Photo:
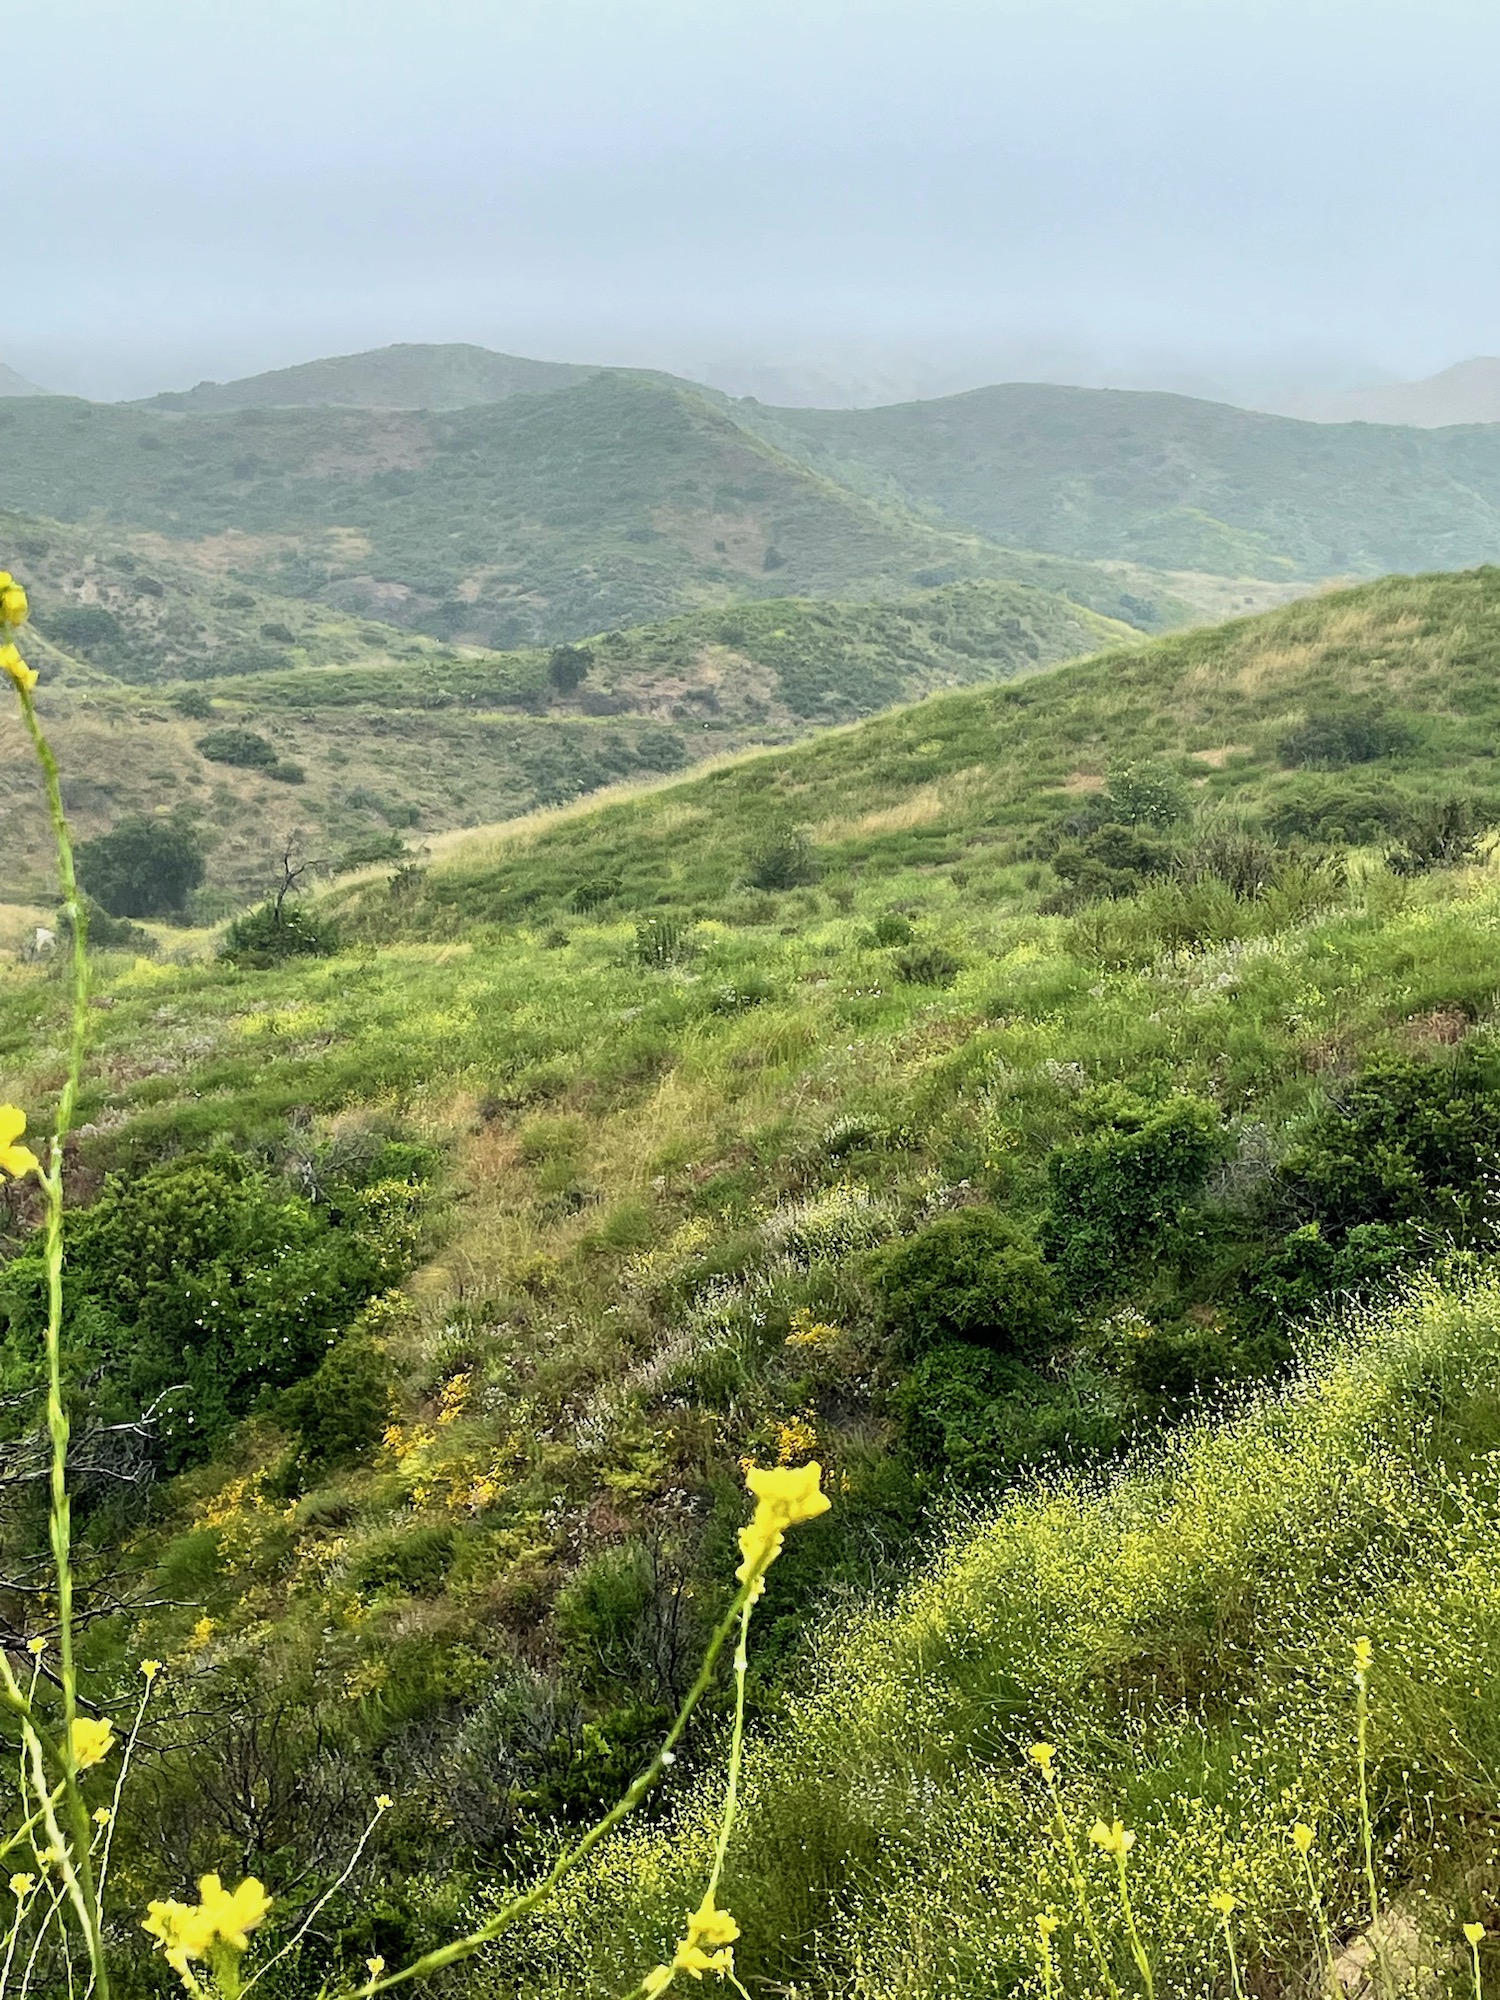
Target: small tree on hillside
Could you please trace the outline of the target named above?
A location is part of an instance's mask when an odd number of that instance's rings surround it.
[[[77,858],[79,878],[86,891],[114,918],[166,917],[182,910],[191,891],[202,883],[205,870],[205,845],[196,827],[184,815],[156,818],[139,814],[126,817],[108,832],[80,845]]]
[[[547,670],[548,682],[558,693],[566,696],[574,692],[587,676],[592,666],[591,654],[584,648],[565,645],[552,649]]]

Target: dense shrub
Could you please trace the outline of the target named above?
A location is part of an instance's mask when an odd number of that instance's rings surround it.
[[[269,740],[252,730],[239,726],[227,726],[208,733],[197,741],[197,749],[204,758],[236,767],[269,771],[279,762],[277,751]]]
[[[1491,1209],[1500,1175],[1500,1080],[1494,1061],[1465,1051],[1453,1059],[1429,1063],[1394,1057],[1373,1064],[1339,1095],[1283,1164],[1276,1181],[1278,1194],[1295,1212],[1315,1222],[1336,1241],[1363,1224],[1412,1225],[1431,1236],[1469,1244],[1493,1239]]]
[[[1146,763],[1122,766],[1109,774],[1101,804],[1107,806],[1109,819],[1125,824],[1170,828],[1186,817],[1189,810],[1189,797],[1185,783],[1176,773],[1158,764]]]
[[[1200,1192],[1210,1167],[1224,1154],[1228,1141],[1215,1106],[1184,1094],[1152,1107],[1114,1096],[1100,1100],[1108,1121],[1098,1130],[1054,1151],[1048,1162],[1050,1205],[1039,1239],[1070,1297],[1083,1301],[1122,1291],[1144,1254],[1171,1257],[1184,1208]]]
[[[119,646],[124,636],[119,620],[106,608],[95,605],[64,605],[48,612],[40,622],[45,635],[61,648],[88,656],[96,652],[108,653]]]
[[[1351,708],[1342,710],[1310,712],[1302,722],[1282,735],[1276,745],[1277,756],[1284,765],[1332,770],[1391,757],[1410,749],[1416,739],[1409,725],[1374,708]]]
[[[812,847],[807,835],[798,828],[787,832],[766,836],[752,847],[747,858],[745,880],[751,887],[769,891],[781,891],[808,884],[816,878],[816,867]]]
[[[1130,822],[1107,821],[1082,837],[1063,841],[1052,855],[1052,868],[1065,887],[1044,903],[1047,911],[1066,911],[1086,901],[1124,897],[1136,893],[1147,878],[1165,873],[1173,864],[1176,851],[1170,842]]]
[[[311,1375],[284,1392],[275,1414],[299,1436],[296,1469],[299,1480],[360,1461],[379,1440],[390,1415],[391,1371],[375,1342],[357,1333],[342,1340],[328,1352]]]
[[[191,822],[178,814],[162,819],[136,814],[121,821],[108,832],[78,845],[77,866],[81,885],[112,917],[165,917],[183,909],[190,892],[203,882],[206,856],[203,839]]]
[[[1496,822],[1495,809],[1472,798],[1452,797],[1411,808],[1401,822],[1402,841],[1386,855],[1387,866],[1396,874],[1411,877],[1437,869],[1470,865],[1479,858],[1482,840]]]
[[[875,1255],[871,1274],[884,1317],[904,1354],[919,1354],[949,1342],[972,1343],[1012,1357],[1042,1352],[1055,1332],[1058,1287],[1033,1242],[1023,1231],[992,1209],[972,1208],[938,1218],[911,1237]]]
[[[269,901],[237,918],[227,927],[218,952],[228,962],[251,969],[265,969],[298,957],[331,956],[338,948],[337,926],[305,903]]]
[[[1278,795],[1266,810],[1265,825],[1272,838],[1280,842],[1299,840],[1337,844],[1363,845],[1385,838],[1397,828],[1409,810],[1409,804],[1392,785],[1372,780],[1310,779],[1293,786]]]
[[[950,986],[962,969],[962,961],[940,944],[918,942],[896,953],[892,960],[893,968],[900,979],[911,984],[938,987]]]
[[[564,645],[553,648],[547,667],[547,677],[551,686],[560,693],[565,695],[573,693],[587,676],[592,666],[592,656],[586,648]]]
[[[174,691],[171,697],[171,706],[178,715],[191,720],[210,720],[213,714],[213,704],[208,694],[201,687],[185,687]]]
[[[391,1287],[409,1267],[416,1245],[417,1187],[399,1181],[346,1190],[337,1200],[315,1203],[273,1176],[224,1151],[184,1158],[134,1176],[111,1175],[98,1202],[75,1217],[70,1236],[66,1282],[77,1372],[90,1378],[93,1413],[132,1417],[160,1398],[167,1460],[173,1467],[201,1458],[230,1422],[248,1412],[265,1390],[288,1386],[318,1369],[337,1334],[372,1296]],[[46,1307],[40,1244],[30,1247],[0,1275],[0,1313],[7,1324],[0,1360],[10,1392],[30,1386],[40,1365],[37,1332]]]

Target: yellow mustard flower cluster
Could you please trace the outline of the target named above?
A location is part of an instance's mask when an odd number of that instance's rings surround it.
[[[225,1890],[218,1874],[208,1874],[199,1879],[200,1903],[191,1906],[175,1900],[151,1901],[142,1928],[158,1943],[165,1957],[190,1992],[202,1991],[191,1969],[191,1961],[209,1960],[227,1950],[241,1955],[249,1946],[248,1933],[263,1921],[272,1905],[261,1881],[249,1876],[233,1891]]]
[[[71,1726],[71,1743],[75,1767],[80,1771],[87,1770],[102,1762],[114,1746],[115,1735],[112,1723],[105,1719],[77,1718]]]
[[[816,1460],[797,1468],[750,1468],[746,1474],[747,1484],[758,1505],[750,1523],[738,1533],[744,1559],[735,1574],[742,1583],[755,1579],[754,1595],[759,1596],[764,1586],[764,1572],[781,1552],[786,1528],[814,1518],[829,1510],[831,1503],[821,1490],[821,1465]]]
[[[20,1178],[29,1173],[40,1171],[40,1164],[35,1154],[28,1148],[18,1142],[26,1127],[26,1114],[18,1108],[9,1104],[0,1106],[0,1177]]]
[[[738,1925],[729,1914],[716,1908],[713,1893],[710,1889],[696,1911],[689,1912],[686,1932],[670,1963],[658,1965],[644,1978],[643,1988],[648,2000],[656,2000],[671,1984],[678,1970],[700,1980],[710,1970],[722,1977],[733,1977],[733,1944],[740,1934]]]
[[[25,590],[8,571],[0,571],[0,635],[21,627],[28,615],[29,607]],[[4,637],[0,639],[0,667],[24,694],[36,686],[38,676],[24,661],[12,638]]]

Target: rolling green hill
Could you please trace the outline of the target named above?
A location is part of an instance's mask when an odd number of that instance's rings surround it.
[[[192,414],[229,412],[248,408],[324,407],[447,410],[567,387],[587,379],[599,370],[574,364],[544,362],[503,354],[472,345],[407,343],[347,356],[330,357],[225,383],[202,382],[190,391],[167,392],[143,401],[141,407]]]
[[[258,894],[287,838],[328,863],[398,829],[410,840],[512,816],[758,742],[780,742],[944,687],[1018,675],[1132,636],[1129,629],[1027,585],[957,584],[889,605],[857,606],[779,600],[598,635],[584,652],[578,686],[560,689],[548,681],[549,654],[459,649],[241,582],[235,536],[205,545],[0,516],[7,559],[32,594],[31,652],[46,674],[42,702],[65,759],[69,804],[85,837],[133,814],[186,810],[212,835],[204,910]],[[0,895],[27,905],[46,891],[47,829],[31,812],[26,766],[11,759],[0,782],[0,822],[7,843]],[[229,726],[264,745],[263,768],[204,757],[198,745]]]
[[[1155,576],[1011,552],[854,494],[740,428],[718,399],[666,380],[601,372],[575,387],[448,413],[255,408],[221,416],[182,416],[51,398],[17,400],[0,409],[6,504],[19,511],[78,522],[95,518],[188,541],[238,534],[233,566],[242,580],[466,643],[507,646],[568,639],[713,603],[792,594],[848,598],[905,595],[917,587],[972,578],[1027,582],[1150,630],[1190,617],[1190,590]]]
[[[936,400],[868,410],[742,410],[740,416],[829,476],[924,510],[929,518],[1009,543],[1085,559],[1117,558],[1155,566],[1267,577],[1352,575],[1479,564],[1500,556],[1500,427],[1480,425],[1430,432],[1392,426],[1306,423],[1167,394],[1011,384]]]

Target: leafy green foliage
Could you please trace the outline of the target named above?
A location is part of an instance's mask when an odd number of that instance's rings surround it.
[[[1482,840],[1496,822],[1496,809],[1467,797],[1458,796],[1429,802],[1407,812],[1402,822],[1403,840],[1387,854],[1387,864],[1396,875],[1409,876],[1424,874],[1436,868],[1459,867],[1473,862],[1478,856]]]
[[[1310,712],[1302,722],[1281,736],[1276,747],[1279,760],[1287,766],[1331,770],[1389,759],[1412,749],[1415,739],[1411,726],[1374,708],[1348,708]]]
[[[66,1272],[70,1307],[91,1330],[91,1350],[78,1355],[79,1366],[103,1370],[95,1405],[132,1416],[157,1404],[168,1463],[176,1467],[202,1457],[266,1390],[288,1386],[318,1369],[338,1333],[373,1295],[390,1287],[408,1268],[416,1243],[416,1188],[402,1181],[345,1189],[335,1205],[315,1204],[233,1154],[223,1151],[180,1159],[135,1176],[111,1176],[99,1200],[75,1219]],[[44,1309],[41,1252],[32,1248],[0,1275],[0,1302],[7,1320],[3,1361],[11,1383],[31,1385],[39,1368],[37,1326]]]
[[[872,1273],[885,1319],[905,1353],[914,1355],[951,1342],[971,1343],[1010,1356],[1037,1355],[1054,1334],[1057,1286],[1031,1239],[1008,1219],[990,1209],[974,1208],[936,1219],[910,1238],[877,1256]]]
[[[250,969],[264,969],[296,958],[327,957],[337,949],[338,935],[336,925],[319,910],[305,903],[288,900],[278,904],[271,900],[234,919],[225,930],[219,953],[226,961]]]
[[[184,909],[189,893],[204,880],[207,848],[194,823],[182,816],[159,819],[131,815],[106,833],[79,844],[76,861],[81,884],[113,918],[166,917]]]
[[[198,738],[197,747],[200,754],[208,760],[250,769],[270,770],[278,761],[276,749],[268,740],[254,731],[235,726],[228,726]]]
[[[1098,1107],[1099,1129],[1056,1151],[1048,1162],[1049,1207],[1039,1240],[1070,1298],[1082,1302],[1122,1293],[1147,1254],[1169,1261],[1189,1203],[1200,1193],[1209,1169],[1227,1148],[1219,1110],[1212,1104],[1184,1094],[1156,1106],[1136,1103],[1119,1094],[1103,1098]]]

